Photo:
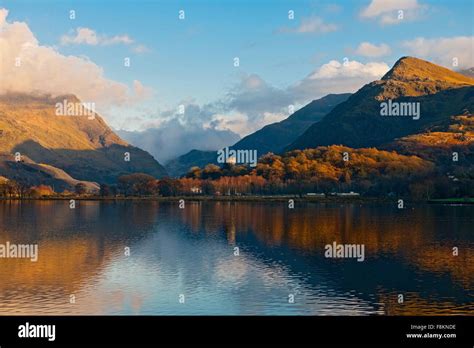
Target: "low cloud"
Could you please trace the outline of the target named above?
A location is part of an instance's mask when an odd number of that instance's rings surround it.
[[[118,134],[131,143],[151,153],[160,163],[165,163],[194,149],[209,151],[213,151],[228,146],[232,145],[240,139],[239,135],[228,129],[219,129],[216,123],[212,123],[213,115],[206,107],[201,107],[194,104],[186,106],[184,116],[177,113],[166,112],[160,115],[163,119],[157,124],[149,123],[146,130],[139,132],[118,131]]]
[[[411,55],[429,60],[451,69],[464,68],[470,68],[474,66],[474,36],[458,36],[456,37],[426,39],[428,38],[420,37],[415,39],[402,42],[402,46],[410,56]]]
[[[294,102],[293,97],[286,89],[279,89],[269,85],[257,74],[249,74],[241,77],[240,83],[233,88],[220,103],[224,106],[224,111],[235,111],[247,116],[247,121],[257,127],[260,125],[260,119],[264,117],[264,113],[273,114],[281,114],[283,110],[287,110],[289,105]]]
[[[370,57],[377,57],[386,56],[390,54],[391,50],[389,46],[388,45],[383,43],[379,45],[368,43],[370,42],[362,42],[357,48],[355,51],[356,54],[361,56]]]

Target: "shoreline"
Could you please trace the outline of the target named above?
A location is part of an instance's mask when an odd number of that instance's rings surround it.
[[[112,197],[88,196],[54,196],[34,198],[30,197],[22,198],[0,198],[0,202],[5,201],[68,201],[72,200],[81,201],[102,201],[107,202],[126,201],[139,202],[143,201],[160,202],[178,202],[182,200],[189,202],[283,202],[287,202],[292,199],[296,202],[329,203],[342,203],[346,204],[353,203],[363,204],[376,203],[397,203],[398,197],[387,198],[373,197],[344,197],[336,196],[320,197],[285,195],[251,196],[171,196],[167,197],[159,196],[132,196],[126,197],[122,196]],[[461,205],[469,205],[474,204],[474,198],[455,198],[422,200],[412,200],[408,198],[402,198],[406,203],[415,204],[438,204]]]
[[[144,197],[135,196],[123,197],[125,196],[111,197],[87,196],[55,196],[35,198],[28,197],[24,198],[0,198],[0,201],[7,201],[11,200],[22,201],[67,201],[72,200],[95,201],[160,201],[164,202],[169,201],[173,202],[183,199],[186,201],[230,201],[243,202],[247,201],[268,202],[276,201],[277,202],[287,202],[292,198],[295,202],[299,201],[316,202],[373,202],[389,202],[393,200],[385,198],[363,197],[302,197],[290,195],[286,196],[273,195],[271,196],[171,196],[167,197],[159,196],[142,196]]]
[[[292,199],[296,202],[338,203],[387,203],[396,202],[397,198],[358,197],[319,197],[279,196],[274,196],[181,196],[163,197],[159,196],[149,197],[109,197],[87,196],[52,197],[30,198],[0,198],[0,201],[68,201],[72,200],[83,201],[145,201],[168,202],[176,202],[182,200],[188,201],[207,202],[213,201],[218,202],[287,202]],[[428,203],[428,201],[411,201],[405,198],[405,202]]]
[[[442,204],[461,205],[470,205],[474,204],[474,198],[448,198],[446,199],[433,199],[426,201],[430,204]]]

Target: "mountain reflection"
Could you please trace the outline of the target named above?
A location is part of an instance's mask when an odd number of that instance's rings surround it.
[[[35,314],[45,313],[82,314],[366,314],[374,313],[394,315],[413,314],[469,314],[474,278],[474,238],[470,232],[474,225],[472,207],[422,206],[401,210],[389,205],[344,205],[302,204],[290,209],[282,203],[187,202],[184,210],[175,203],[138,202],[78,202],[76,209],[70,209],[68,202],[38,201],[34,202],[0,202],[0,243],[39,244],[39,259],[36,263],[18,259],[0,259],[0,313]],[[324,245],[334,243],[365,244],[365,262],[324,258]],[[186,305],[179,305],[175,299],[183,291],[189,299]],[[297,293],[297,300],[292,306],[287,303],[288,293]],[[399,304],[396,297],[404,293],[405,303]],[[131,257],[124,256],[124,247],[130,247]],[[69,303],[71,293],[77,297],[76,304]],[[453,256],[452,247],[459,247],[459,256]],[[239,247],[240,256],[234,256],[234,247]]]

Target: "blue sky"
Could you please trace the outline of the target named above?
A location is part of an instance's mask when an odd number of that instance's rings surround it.
[[[426,19],[381,28],[375,21],[358,19],[358,14],[369,1],[309,1],[247,0],[211,1],[207,0],[181,1],[47,1],[3,0],[3,7],[9,8],[11,19],[26,22],[43,45],[58,45],[61,36],[77,27],[89,27],[100,33],[111,35],[126,34],[151,49],[147,54],[134,54],[126,47],[118,45],[113,47],[99,47],[83,45],[59,47],[64,54],[85,55],[102,67],[109,78],[129,83],[134,79],[138,79],[146,85],[155,87],[169,103],[173,103],[190,96],[201,102],[210,102],[218,96],[220,91],[231,86],[240,72],[257,73],[268,82],[275,86],[284,87],[306,76],[314,67],[325,63],[330,59],[353,58],[350,50],[362,41],[394,43],[420,36],[430,38],[466,35],[472,35],[472,1],[466,0],[429,1],[431,8]],[[341,27],[338,31],[322,35],[275,33],[282,26],[297,26],[300,18],[318,16]],[[393,51],[384,61],[391,63],[405,53],[402,49]],[[124,56],[132,56],[132,69],[123,69],[121,60]],[[233,68],[233,59],[237,55],[240,59],[241,69]],[[183,22],[178,19],[179,9],[185,9],[186,18]],[[76,10],[76,20],[69,20],[68,13],[70,9]],[[295,21],[288,20],[288,10],[295,10]],[[360,62],[369,59],[357,57]]]
[[[368,65],[374,63],[390,66],[402,55],[415,55],[449,67],[454,57],[459,58],[459,68],[473,66],[472,46],[474,6],[471,0],[445,0],[435,1],[413,0],[347,0],[343,1],[259,0],[125,1],[98,1],[0,0],[0,7],[8,10],[7,23],[25,22],[41,46],[46,46],[63,56],[83,57],[103,70],[103,78],[132,87],[135,80],[149,92],[148,97],[119,107],[115,105],[102,109],[105,117],[115,128],[142,129],[162,126],[176,117],[182,125],[201,120],[205,126],[222,130],[228,129],[242,136],[267,123],[287,117],[286,104],[294,104],[297,108],[328,92],[351,92],[382,74],[384,67]],[[325,79],[322,68],[331,61],[343,62],[344,57],[355,64],[351,71],[338,73],[329,80]],[[174,115],[173,111],[181,104],[198,106],[201,114],[188,118]],[[77,39],[77,28],[86,28],[96,34],[103,43],[91,44]],[[123,67],[124,57],[131,57],[131,68]],[[404,10],[404,18],[396,21],[398,9]],[[185,20],[178,19],[179,10],[185,10]],[[69,10],[77,12],[74,21],[69,18]],[[234,67],[234,57],[240,58],[240,67]],[[287,18],[290,10],[294,10],[294,19]],[[63,36],[71,38],[66,44]]]

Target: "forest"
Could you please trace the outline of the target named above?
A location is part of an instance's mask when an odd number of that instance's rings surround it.
[[[207,164],[204,168],[192,167],[186,175],[180,178],[172,178],[166,177],[159,179],[147,174],[137,173],[120,176],[114,185],[101,183],[99,192],[89,192],[84,184],[78,182],[73,189],[56,193],[51,186],[44,185],[34,186],[12,180],[0,179],[0,198],[36,198],[56,196],[145,197],[161,196],[165,197],[182,196],[227,196],[292,194],[302,196],[313,193],[331,194],[349,192],[354,192],[367,197],[408,197],[415,200],[427,200],[436,198],[459,197],[468,197],[474,194],[474,176],[472,171],[463,167],[455,167],[451,173],[446,167],[438,166],[433,162],[413,155],[402,155],[392,151],[384,151],[373,148],[357,149],[336,145],[311,149],[290,151],[282,155],[268,153],[260,158],[256,167],[227,163],[221,167],[213,164]]]

